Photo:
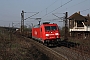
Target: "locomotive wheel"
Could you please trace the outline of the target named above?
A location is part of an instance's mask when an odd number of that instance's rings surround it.
[[[43,43],[43,45],[48,46],[48,43]]]

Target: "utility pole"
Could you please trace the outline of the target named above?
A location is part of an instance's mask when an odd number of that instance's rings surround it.
[[[65,35],[64,33],[65,37],[64,35],[64,40],[67,40],[69,38],[67,37],[68,31],[68,26],[66,25],[68,25],[67,21],[68,17],[67,19],[68,15],[68,12],[66,12],[65,15]]]
[[[13,25],[14,23],[12,21],[12,29],[14,26]]]
[[[68,20],[67,16],[68,18],[68,12],[64,13],[58,13],[61,14],[65,14],[65,16],[63,20],[65,23],[64,35],[64,40],[66,41],[68,38],[68,23],[67,18]],[[53,14],[53,15],[62,20],[63,17],[58,17],[57,15]],[[61,20],[60,22],[62,22]]]
[[[24,11],[22,9],[21,18],[21,33],[25,32],[24,31]]]
[[[24,32],[24,20],[25,20],[32,17],[40,12],[24,12],[22,9],[21,16],[21,31],[22,35]],[[36,13],[31,16],[25,19],[24,18],[24,13]]]
[[[13,25],[14,23],[12,21],[12,31],[13,33],[13,28],[14,26]]]

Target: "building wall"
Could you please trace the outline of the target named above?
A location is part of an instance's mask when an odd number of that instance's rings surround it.
[[[90,26],[87,26],[87,30],[90,31]]]
[[[70,28],[70,36],[73,37],[80,39],[85,39],[90,37],[90,26],[86,26],[83,22],[84,27],[77,27],[77,25],[73,25],[75,26],[72,28]],[[75,24],[77,24],[76,22]]]
[[[74,21],[73,20],[69,20],[69,28],[73,28],[74,26]]]
[[[73,31],[90,31],[90,26],[86,26],[83,22],[84,27],[77,27],[77,25],[76,25],[72,28],[70,28],[70,32]],[[77,24],[76,22],[75,24]]]

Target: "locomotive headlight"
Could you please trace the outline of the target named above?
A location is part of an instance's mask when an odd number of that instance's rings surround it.
[[[58,35],[57,38],[59,38]]]
[[[59,35],[59,33],[55,33],[55,35]]]
[[[49,36],[49,34],[46,34],[46,36]]]

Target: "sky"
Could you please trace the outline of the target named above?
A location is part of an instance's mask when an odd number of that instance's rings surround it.
[[[26,23],[24,24],[28,26],[31,25],[33,22],[33,26],[34,25],[38,24],[38,20],[32,19],[33,18],[41,18],[41,23],[45,21],[50,21],[52,23],[56,23],[60,26],[62,26],[60,27],[64,26],[64,23],[63,22],[59,22],[59,21],[63,21],[56,17],[56,16],[60,17],[64,17],[66,15],[63,13],[68,12],[68,17],[75,13],[75,12],[79,12],[80,10],[81,15],[85,15],[84,16],[88,14],[90,14],[90,0],[0,0],[0,26],[10,27],[8,26],[12,27],[12,22],[13,24],[13,26],[18,27],[20,27],[21,23],[21,15],[22,9],[24,12],[28,12],[26,13],[24,13],[24,18],[26,18],[30,16],[31,16],[33,17],[26,19],[28,20],[23,21]],[[37,15],[33,16],[32,15],[36,14]],[[37,14],[35,13],[40,12]],[[54,14],[57,16],[52,15]],[[58,19],[56,20],[53,19]]]

